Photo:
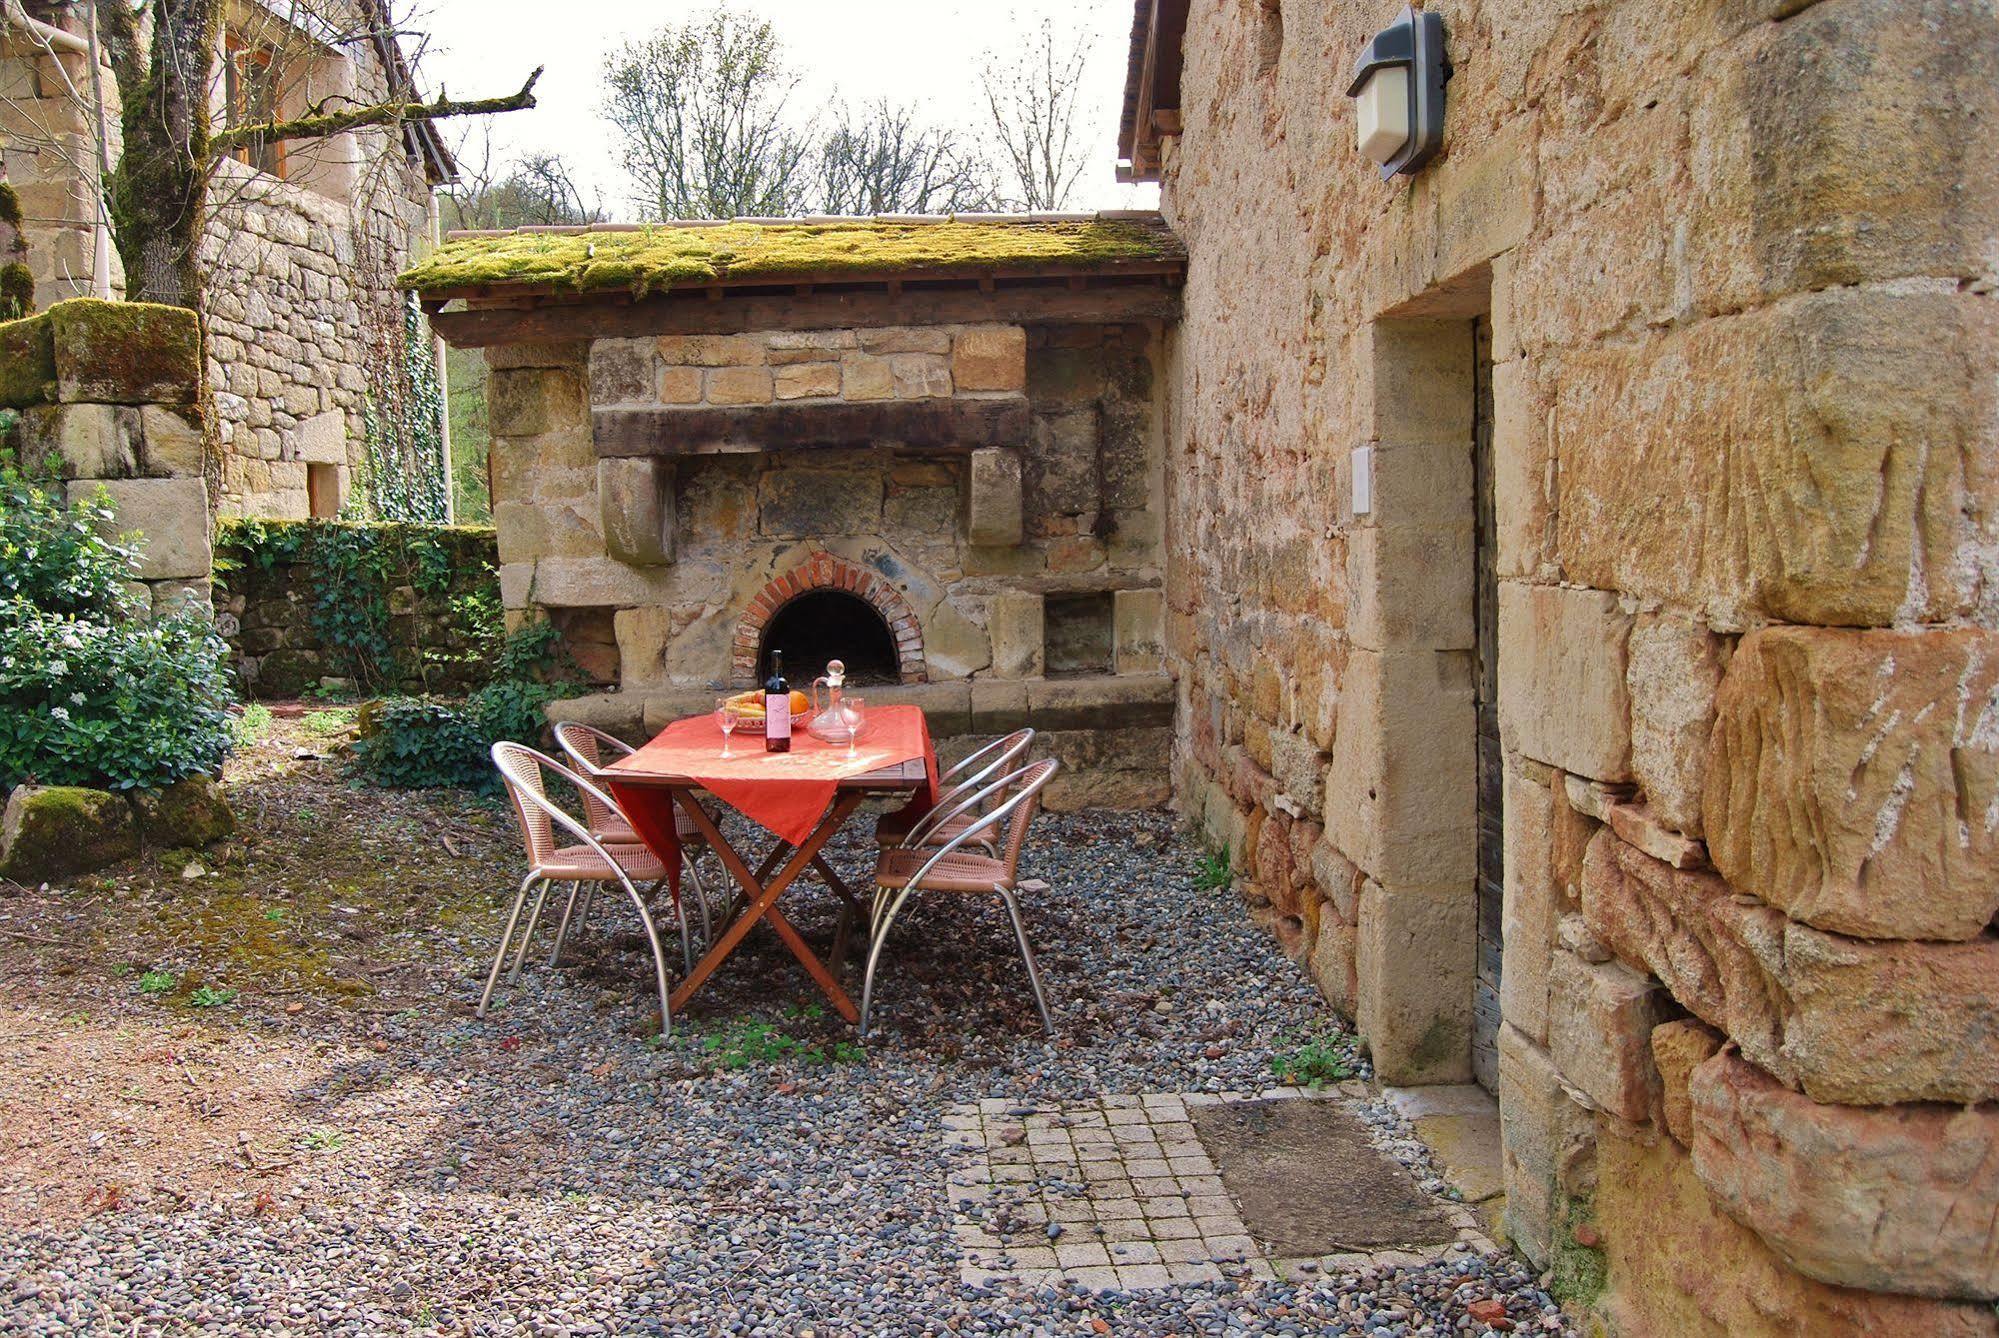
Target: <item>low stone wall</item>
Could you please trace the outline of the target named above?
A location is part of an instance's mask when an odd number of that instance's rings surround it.
[[[200,407],[200,333],[193,313],[174,307],[73,298],[32,317],[0,324],[0,407],[19,411],[18,441],[24,466],[51,469],[66,482],[71,499],[105,493],[114,513],[111,529],[134,538],[140,553],[136,574],[146,603],[157,612],[186,599],[208,603],[213,553]]]
[[[217,599],[219,627],[230,645],[246,694],[263,699],[287,699],[316,688],[461,695],[484,683],[489,667],[478,659],[472,623],[479,613],[466,602],[484,599],[489,616],[498,616],[495,533],[480,527],[365,525],[341,522],[225,521],[219,530],[218,551],[228,571]]]

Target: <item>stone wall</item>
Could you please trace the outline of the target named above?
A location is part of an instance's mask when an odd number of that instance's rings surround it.
[[[923,703],[940,735],[979,735],[1035,722],[1073,765],[1055,802],[1162,803],[1172,698],[1161,669],[1160,426],[1154,400],[1159,331],[1142,325],[1033,326],[963,325],[499,346],[489,350],[493,496],[505,606],[613,628],[618,690],[568,708],[632,736],[712,704],[714,692],[752,681],[758,627],[790,595],[843,579],[907,632],[904,685],[868,695]],[[1043,646],[1051,610],[1062,625],[1076,608],[1098,620],[1111,656],[1097,675],[1050,679]],[[668,438],[694,454],[644,454]],[[977,441],[931,439],[958,430],[989,434]]]
[[[202,467],[199,331],[193,314],[180,308],[79,298],[64,301],[35,316],[0,324],[0,408],[19,413],[14,444],[28,469],[50,469],[66,482],[71,500],[105,494],[114,515],[109,527],[139,550],[134,594],[156,613],[190,600],[206,605],[211,598],[212,546],[208,490]]]
[[[218,163],[203,254],[209,272],[208,367],[221,454],[216,508],[222,513],[301,519],[309,514],[308,466],[327,467],[323,494],[337,506],[360,477],[364,399],[384,393],[384,370],[400,357],[404,300],[393,277],[427,246],[434,233],[431,186],[423,165],[411,163],[399,131],[364,130],[287,147],[283,180],[231,159]],[[0,141],[6,141],[6,175],[20,198],[39,305],[90,293],[96,204],[88,173],[96,152],[91,119],[69,89],[90,89],[89,62],[82,56],[51,57],[23,39],[0,38]],[[357,42],[310,62],[314,97],[343,96],[370,103],[387,97],[388,79],[370,43]],[[107,67],[103,74],[113,137],[119,133],[116,83]],[[47,17],[81,31],[76,17],[51,10]],[[114,290],[124,291],[122,264],[112,255]]]
[[[489,528],[417,525],[366,525],[343,522],[224,521],[215,542],[228,573],[216,595],[217,620],[247,695],[266,700],[291,699],[314,690],[462,695],[484,685],[492,667],[479,658],[478,644],[462,601],[470,597],[497,600],[495,535]],[[368,546],[383,557],[366,565],[383,576],[370,585],[319,554],[317,545],[327,537]],[[340,642],[342,637],[370,642],[362,655]],[[332,633],[320,611],[338,609]],[[358,617],[363,608],[375,611],[372,621]]]
[[[1353,149],[1353,112],[1336,79],[1396,5],[1197,5],[1186,36],[1180,135],[1167,141],[1163,207],[1191,252],[1185,314],[1169,357],[1168,661],[1179,682],[1176,786],[1189,816],[1233,852],[1255,911],[1363,1030],[1387,1081],[1461,1081],[1469,1076],[1475,958],[1473,322],[1490,333],[1506,873],[1499,1075],[1511,1233],[1569,1295],[1626,1333],[1993,1333],[1999,1245],[1989,1230],[1999,1152],[1999,1073],[1993,1070],[1999,869],[1999,517],[1993,240],[1999,233],[1999,26],[1990,3],[1537,4],[1468,0],[1445,11],[1452,63],[1445,154],[1414,179],[1385,183]],[[1371,509],[1354,512],[1355,470],[1370,469]]]

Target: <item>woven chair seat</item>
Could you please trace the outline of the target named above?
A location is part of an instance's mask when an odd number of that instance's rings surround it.
[[[607,846],[643,845],[642,840],[630,826],[615,814],[598,826],[592,826],[591,835]],[[676,809],[675,814],[676,837],[684,847],[705,844],[705,837],[685,813]]]
[[[883,815],[876,827],[875,838],[877,844],[887,846],[898,845],[905,841],[921,816],[902,817],[908,810],[904,809]],[[948,819],[934,827],[925,837],[925,844],[932,847],[944,845],[966,832],[981,820],[982,814],[968,812]],[[996,844],[996,833],[989,832],[973,839],[974,843],[990,846]]]
[[[536,867],[544,877],[556,880],[616,881],[617,873],[590,847],[583,845],[558,847]],[[667,874],[663,863],[643,844],[617,844],[605,842],[606,849],[634,882],[651,882],[664,878]]]
[[[1011,887],[1011,876],[1006,861],[960,850],[940,858],[920,885],[923,891],[992,893],[999,887]],[[882,852],[878,861],[875,878],[879,885],[893,889],[904,888],[932,857],[934,852],[921,849],[890,849]]]

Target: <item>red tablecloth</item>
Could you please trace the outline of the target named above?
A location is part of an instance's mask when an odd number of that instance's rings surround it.
[[[679,851],[670,790],[655,783],[620,780],[620,773],[686,778],[793,846],[808,839],[844,780],[921,758],[925,761],[929,784],[913,801],[925,805],[935,800],[938,772],[934,746],[921,708],[909,704],[872,707],[851,756],[847,744],[829,744],[811,736],[802,726],[795,729],[790,753],[766,753],[763,736],[736,734],[731,739],[732,758],[722,757],[723,735],[711,714],[675,722],[635,753],[616,762],[604,774],[611,791],[641,837],[667,863],[677,893]]]

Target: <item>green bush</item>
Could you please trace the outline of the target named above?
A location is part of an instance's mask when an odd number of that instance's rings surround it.
[[[0,792],[32,778],[43,783],[123,790],[164,786],[191,774],[214,772],[230,748],[228,652],[206,613],[189,610],[146,622],[130,605],[124,585],[133,578],[133,552],[99,536],[96,522],[109,516],[102,499],[71,505],[59,500],[60,483],[37,481],[0,462],[0,674]]]

